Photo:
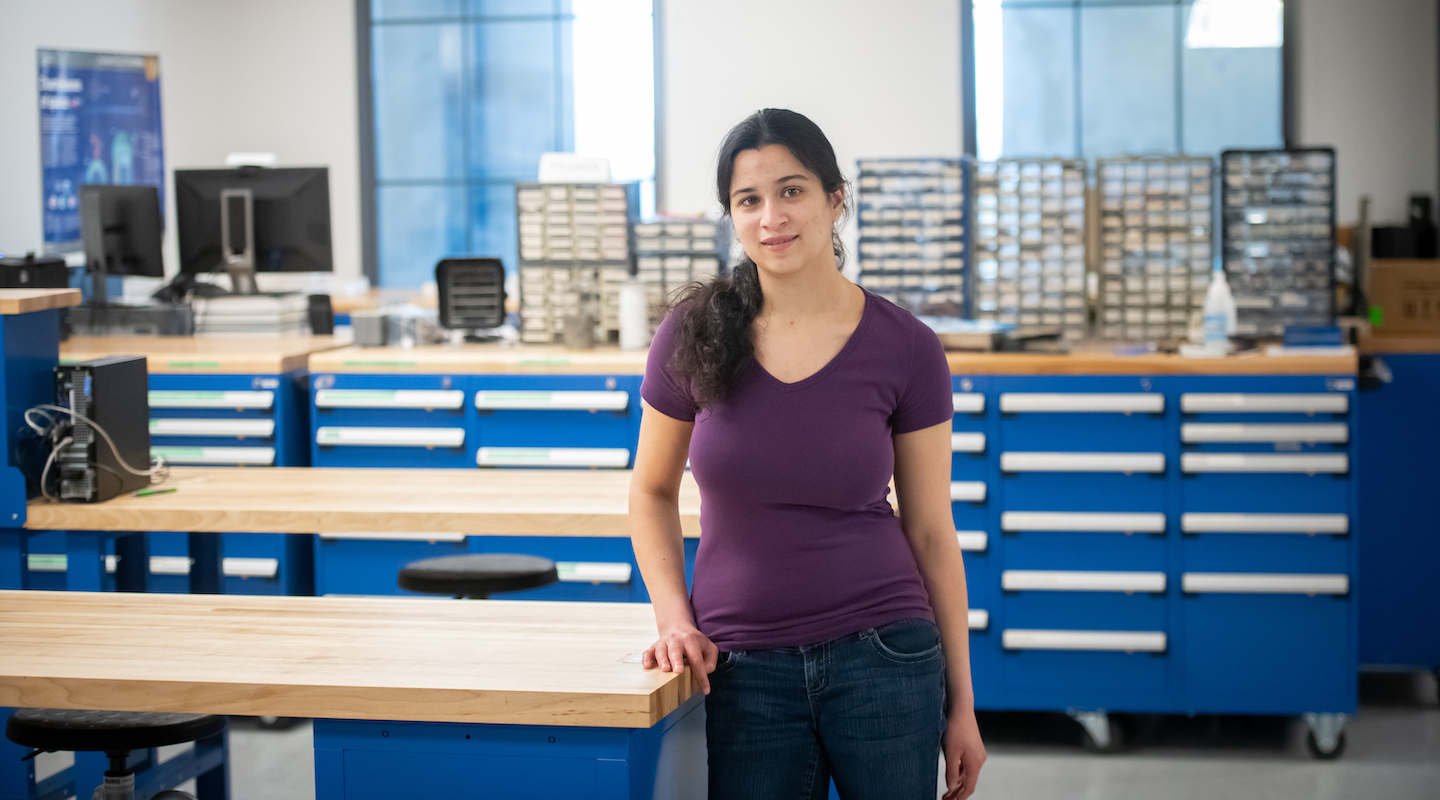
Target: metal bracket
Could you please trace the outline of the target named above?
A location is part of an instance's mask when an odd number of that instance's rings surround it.
[[[1337,748],[1339,737],[1348,718],[1347,714],[1321,713],[1304,713],[1303,719],[1313,733],[1316,745],[1322,752],[1331,753]]]
[[[1090,736],[1098,750],[1107,750],[1112,744],[1111,740],[1108,715],[1105,711],[1068,711],[1068,715],[1083,727]]]

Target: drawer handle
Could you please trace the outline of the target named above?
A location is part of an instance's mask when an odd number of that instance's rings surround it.
[[[150,408],[215,408],[238,409],[268,409],[274,406],[274,393],[270,391],[193,391],[153,390],[148,392],[148,400]]]
[[[988,534],[984,531],[957,531],[957,541],[962,551],[979,552],[983,552],[987,550],[988,544]]]
[[[953,393],[952,397],[954,413],[958,414],[965,413],[975,414],[983,413],[985,405],[985,395],[978,393]]]
[[[1000,398],[1000,410],[1006,413],[1032,412],[1053,413],[1162,413],[1164,409],[1164,395],[1152,393],[1001,393]]]
[[[275,578],[278,574],[279,560],[272,558],[224,557],[222,561],[222,572],[225,577],[258,578]],[[185,556],[150,556],[149,561],[149,573],[155,575],[188,576],[194,560]],[[118,556],[108,553],[105,558],[105,571],[112,574],[117,570]],[[59,569],[46,571],[64,571],[68,560],[65,555],[59,555]]]
[[[475,408],[486,410],[626,410],[629,406],[629,393],[625,391],[477,391],[475,397]]]
[[[984,630],[988,628],[989,618],[989,612],[984,609],[972,609],[968,609],[968,624],[969,630]]]
[[[1265,594],[1346,595],[1349,590],[1349,576],[1342,574],[1277,574],[1255,573],[1183,573],[1182,578],[1182,591],[1186,593],[1261,593]]]
[[[629,465],[630,451],[624,448],[491,448],[481,447],[477,454],[477,467],[586,467],[623,469]]]
[[[323,426],[317,429],[316,443],[323,446],[376,446],[399,447],[445,447],[450,448],[463,446],[465,438],[465,428],[393,427],[353,427]]]
[[[272,466],[275,459],[275,449],[270,447],[186,447],[152,446],[151,455],[164,458],[167,463],[176,464],[245,465]]]
[[[1165,454],[1159,453],[1054,452],[1006,452],[1001,454],[1001,471],[1006,472],[1110,472],[1133,473],[1163,473],[1165,469]]]
[[[988,486],[982,481],[953,481],[950,485],[950,495],[952,502],[985,502]]]
[[[466,534],[455,532],[405,532],[323,532],[319,535],[322,540],[351,540],[425,542],[432,543],[441,542],[460,543],[465,541]]]
[[[1332,514],[1204,513],[1184,513],[1181,517],[1182,531],[1188,533],[1252,533],[1345,534],[1349,532],[1349,519],[1347,514],[1340,513]]]
[[[274,419],[178,418],[150,418],[149,423],[150,436],[238,437],[269,438],[273,436],[275,425]]]
[[[1256,394],[1212,393],[1186,393],[1181,395],[1181,411],[1186,413],[1300,413],[1311,415],[1318,413],[1335,413],[1342,414],[1348,412],[1348,395],[1343,393]]]
[[[453,410],[462,408],[464,401],[464,392],[460,390],[335,390],[317,390],[315,397],[315,405],[320,408],[355,408]]]
[[[1348,455],[1343,453],[1315,454],[1227,453],[1182,453],[1182,472],[1191,473],[1299,473],[1310,474],[1327,473],[1342,474],[1348,472]]]
[[[1181,442],[1192,443],[1216,442],[1221,443],[1278,443],[1285,442],[1308,443],[1348,443],[1349,426],[1342,423],[1291,424],[1207,423],[1184,423],[1181,427]]]
[[[619,584],[630,583],[633,565],[623,562],[557,562],[555,564],[560,582],[614,583]]]
[[[1167,633],[1156,631],[1045,630],[1039,629],[1006,629],[1002,634],[1002,645],[1005,649],[1018,650],[1032,649],[1080,651],[1165,652],[1167,644]]]
[[[1081,591],[1139,593],[1163,593],[1166,588],[1166,575],[1162,572],[1078,571],[1040,570],[1004,570],[1002,574],[1002,589],[1009,591]]]
[[[1166,529],[1166,517],[1165,513],[1089,512],[1017,512],[1002,512],[1001,527],[1007,531],[1033,531],[1037,532],[1054,531],[1144,533],[1164,533]]]
[[[973,433],[964,432],[960,433],[951,433],[952,452],[983,453],[986,445],[986,435],[982,433]]]

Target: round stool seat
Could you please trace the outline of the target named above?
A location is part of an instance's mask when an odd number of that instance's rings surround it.
[[[127,751],[190,742],[221,732],[226,724],[223,716],[195,714],[25,708],[16,710],[6,724],[6,737],[17,744],[45,751]]]
[[[558,581],[558,573],[553,561],[541,557],[512,554],[466,554],[426,559],[410,563],[399,572],[398,583],[400,588],[418,592],[480,598],[484,598],[494,593],[519,591],[547,586]]]

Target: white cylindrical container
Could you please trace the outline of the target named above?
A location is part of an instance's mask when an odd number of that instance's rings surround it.
[[[1222,269],[1218,268],[1213,272],[1204,305],[1204,346],[1206,350],[1223,353],[1229,350],[1229,338],[1236,331],[1236,305],[1224,273]]]
[[[619,335],[621,350],[639,350],[647,347],[651,337],[646,286],[633,276],[619,287]]]

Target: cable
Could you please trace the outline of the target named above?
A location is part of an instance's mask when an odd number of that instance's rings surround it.
[[[73,442],[72,437],[65,437],[52,448],[43,468],[41,474],[39,483],[42,495],[46,500],[55,501],[57,500],[49,494],[47,487],[48,473],[54,461],[56,454],[64,447]]]
[[[37,404],[31,410],[51,410],[71,415],[75,419],[82,420],[95,429],[105,440],[112,450],[120,466],[131,474],[149,477],[164,473],[168,467],[163,458],[158,456],[152,457],[152,467],[148,470],[137,470],[126,462],[110,435],[100,426],[87,416],[68,408],[50,404]]]

